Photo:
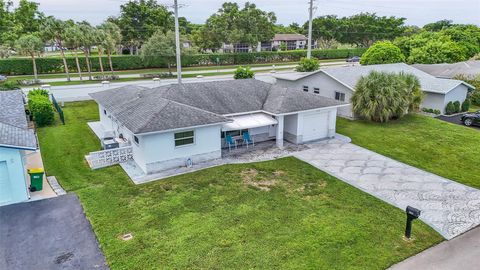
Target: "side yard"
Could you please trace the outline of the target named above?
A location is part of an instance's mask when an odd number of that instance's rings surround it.
[[[352,187],[341,181],[295,158],[287,158],[261,163],[222,166],[137,186],[133,184],[119,166],[91,171],[84,160],[84,154],[101,148],[99,142],[89,129],[85,122],[98,119],[97,105],[92,102],[67,103],[64,110],[67,124],[42,128],[38,132],[47,174],[56,176],[65,189],[76,192],[79,196],[111,269],[247,269],[268,267],[274,269],[383,269],[441,241],[441,237],[432,229],[419,221],[415,222],[412,242],[403,240],[405,216],[404,212]],[[125,233],[131,233],[134,238],[126,242],[119,238]],[[346,123],[339,122],[342,129]]]
[[[420,115],[408,115],[402,119],[384,124],[373,123],[364,121],[352,121],[341,118],[337,119],[337,132],[350,137],[353,143],[405,163],[475,188],[480,188],[480,174],[478,169],[480,165],[479,153],[480,147],[480,133],[476,130]]]

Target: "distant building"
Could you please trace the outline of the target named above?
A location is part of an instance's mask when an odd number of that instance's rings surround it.
[[[252,46],[248,44],[244,43],[238,43],[234,44],[228,43],[223,43],[219,51],[226,53],[232,53],[234,52],[239,53],[267,51],[276,51],[281,50],[283,44],[285,44],[287,50],[293,50],[306,49],[308,45],[308,39],[304,35],[298,34],[275,34],[274,38],[269,41],[259,42],[257,46]],[[312,48],[316,48],[317,44],[316,41],[312,44]]]
[[[476,76],[480,76],[480,60],[474,60],[470,61],[467,61],[449,64],[445,63],[439,64],[416,64],[412,66],[423,71],[429,74],[439,78],[445,78],[450,79],[460,75],[466,76],[468,79],[472,79],[476,77]]]
[[[282,44],[286,44],[286,50],[306,49],[308,40],[304,35],[298,34],[275,34],[275,35],[272,41],[271,46],[273,49],[280,50]]]

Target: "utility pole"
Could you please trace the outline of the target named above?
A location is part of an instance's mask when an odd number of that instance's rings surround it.
[[[174,0],[174,4],[175,22],[175,30],[176,50],[176,58],[177,74],[178,84],[182,84],[181,64],[181,58],[180,39],[179,27],[178,16],[178,5],[177,0]]]
[[[311,57],[312,39],[312,29],[313,11],[313,4],[314,0],[310,0],[309,3],[309,16],[308,35],[308,39],[307,58],[310,59]]]

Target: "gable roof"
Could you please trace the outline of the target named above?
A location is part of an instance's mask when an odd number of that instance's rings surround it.
[[[245,80],[217,81],[195,83],[175,84],[159,87],[152,89],[135,87],[130,89],[128,86],[89,94],[93,99],[103,106],[119,121],[135,134],[154,132],[219,123],[224,123],[232,121],[225,115],[248,113],[258,111],[264,111],[274,114],[281,114],[333,106],[339,106],[345,103],[311,94],[290,89],[286,89],[253,79]]]
[[[294,41],[301,40],[303,41],[308,39],[303,35],[299,34],[298,34],[275,34],[273,41]]]
[[[475,78],[476,76],[480,76],[480,60],[472,60],[468,61],[461,62],[448,64],[449,63],[435,64],[413,64],[414,67],[436,77],[443,78],[452,78],[458,75],[463,75],[471,79]]]
[[[437,93],[445,94],[447,93],[459,85],[463,84],[473,89],[474,87],[460,80],[446,79],[437,78],[431,75],[404,63],[397,63],[393,64],[372,65],[362,66],[332,67],[318,70],[318,71],[306,73],[297,73],[274,76],[278,79],[295,81],[321,72],[331,77],[349,88],[353,91],[359,79],[363,76],[367,76],[372,71],[381,71],[385,72],[398,73],[402,72],[415,75],[419,80],[423,91]]]
[[[29,129],[25,112],[24,101],[22,92],[18,89],[13,91],[0,91],[0,147],[19,148],[23,149],[36,150],[36,139],[33,130]]]

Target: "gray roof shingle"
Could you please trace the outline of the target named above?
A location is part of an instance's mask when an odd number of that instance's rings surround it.
[[[436,77],[443,78],[452,78],[458,75],[463,75],[470,79],[474,79],[475,77],[480,76],[480,60],[470,60],[472,61],[467,61],[449,64],[448,63],[438,64],[413,64],[414,67],[423,71]]]
[[[31,149],[32,150],[36,149],[36,139],[33,130],[29,129],[25,112],[24,101],[22,92],[18,89],[13,91],[0,91],[0,146],[7,147]]]
[[[290,89],[285,89],[260,81],[252,79],[246,80],[219,81],[196,83],[176,84],[158,87],[153,89],[124,87],[90,94],[92,98],[107,109],[111,114],[131,131],[137,134],[218,123],[223,123],[231,121],[223,115],[238,114],[264,110],[273,114],[280,114],[341,105],[345,103],[303,92]]]
[[[471,88],[473,87],[460,80],[446,79],[437,78],[416,68],[403,63],[396,63],[394,64],[371,65],[363,66],[355,66],[335,67],[325,68],[315,72],[305,73],[297,73],[281,75],[276,76],[277,79],[291,80],[295,81],[317,73],[322,72],[334,78],[351,89],[354,89],[359,79],[363,76],[367,76],[372,71],[381,71],[385,72],[398,73],[402,72],[415,75],[419,80],[423,91],[437,93],[445,94],[460,84],[464,84]]]

